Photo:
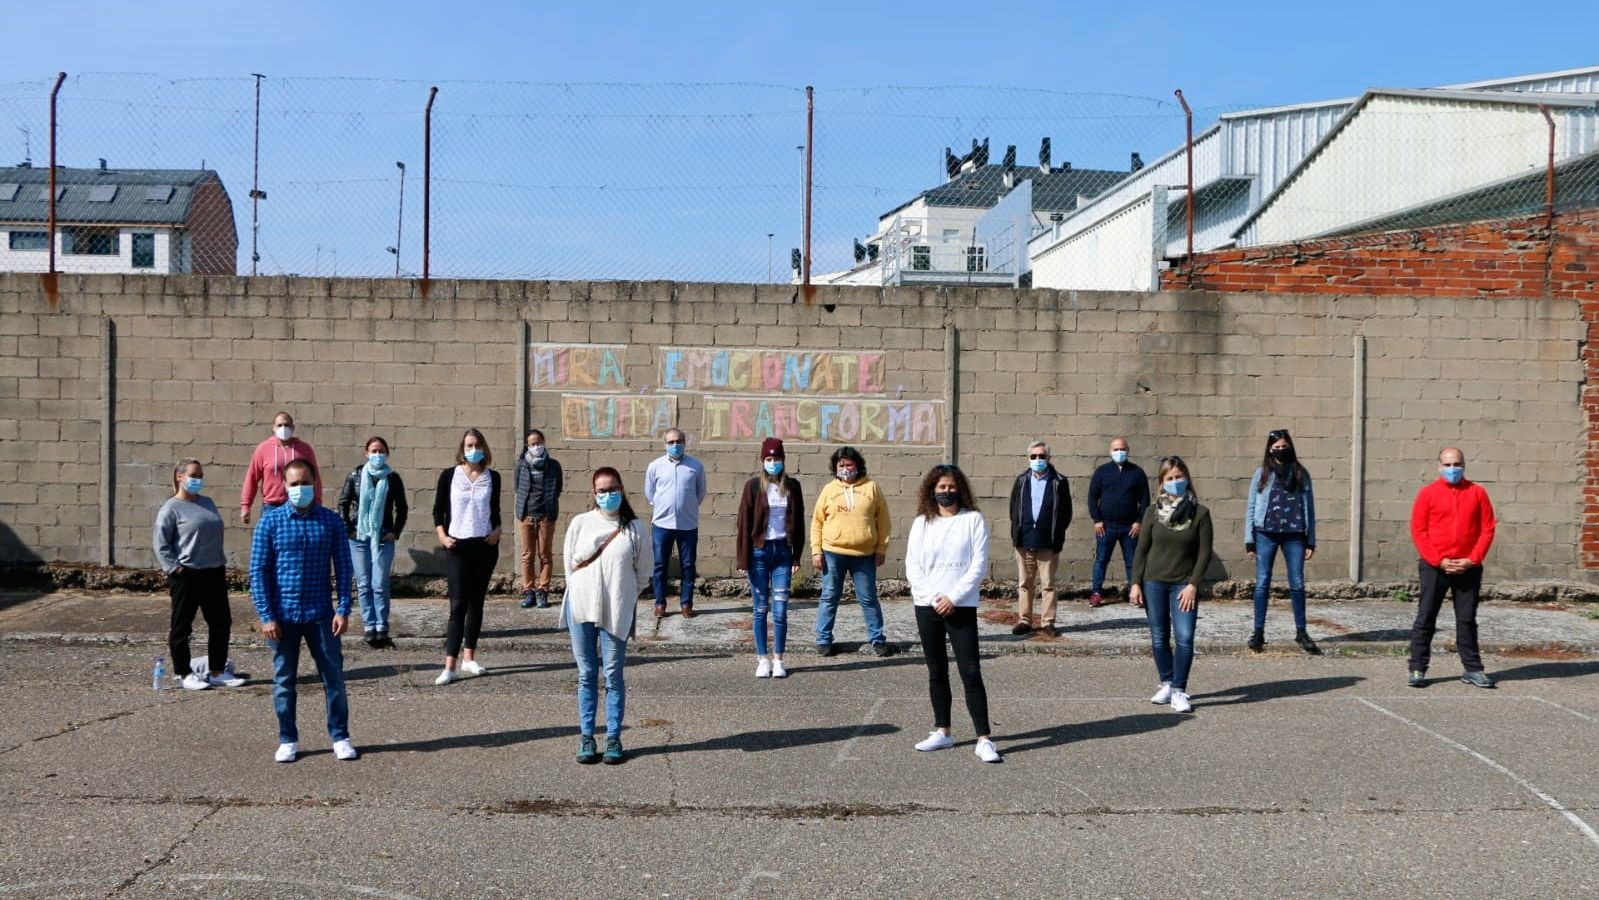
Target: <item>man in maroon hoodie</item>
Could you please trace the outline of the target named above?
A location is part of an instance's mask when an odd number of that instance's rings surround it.
[[[264,508],[280,506],[288,500],[283,471],[289,463],[298,458],[310,463],[314,479],[314,502],[320,505],[322,501],[322,483],[316,457],[311,445],[296,436],[294,419],[287,411],[280,411],[274,416],[273,435],[260,443],[255,449],[246,470],[241,496],[240,523],[250,524],[252,504],[258,491]]]
[[[1456,620],[1456,641],[1463,668],[1462,682],[1482,688],[1493,688],[1493,682],[1485,675],[1479,649],[1476,617],[1483,562],[1495,537],[1496,519],[1487,493],[1480,485],[1465,479],[1465,457],[1460,449],[1449,446],[1439,454],[1439,478],[1418,491],[1411,517],[1411,535],[1419,556],[1420,588],[1417,613],[1412,630],[1409,666],[1409,685],[1418,688],[1427,686],[1426,672],[1437,619],[1446,590],[1452,593]]]

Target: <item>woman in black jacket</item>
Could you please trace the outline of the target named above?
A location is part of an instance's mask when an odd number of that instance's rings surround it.
[[[384,438],[374,435],[365,442],[366,462],[348,473],[339,500],[339,511],[347,529],[366,642],[371,647],[393,646],[389,635],[390,581],[398,534],[403,530],[408,514],[405,488],[400,476],[388,465],[389,446]]]
[[[549,454],[542,430],[531,429],[526,438],[526,449],[515,468],[515,506],[516,528],[520,544],[520,564],[523,594],[521,607],[547,607],[553,564],[553,534],[559,515],[559,500],[563,487],[563,472],[560,463]]]
[[[799,482],[785,472],[785,453],[782,440],[767,437],[761,448],[762,473],[751,478],[744,486],[737,512],[736,560],[739,571],[747,573],[751,585],[753,630],[758,659],[756,677],[784,678],[788,674],[783,659],[786,642],[788,605],[792,580],[797,572],[807,533],[803,494]],[[768,611],[772,619],[773,653],[768,657],[767,624]]]
[[[491,468],[492,455],[482,431],[471,427],[464,432],[456,456],[456,464],[440,473],[434,507],[435,532],[446,553],[446,570],[450,601],[444,667],[434,684],[447,685],[456,679],[457,659],[460,655],[460,670],[476,676],[486,671],[475,659],[475,649],[481,627],[484,601],[497,560],[501,531],[500,502],[501,482],[499,473]]]

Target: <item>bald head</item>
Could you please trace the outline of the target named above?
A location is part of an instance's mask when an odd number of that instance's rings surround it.
[[[1463,466],[1465,462],[1463,451],[1455,447],[1445,447],[1439,454],[1438,458],[1441,465],[1450,466]]]

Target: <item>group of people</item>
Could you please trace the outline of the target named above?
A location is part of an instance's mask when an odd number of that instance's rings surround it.
[[[321,505],[321,479],[312,447],[296,436],[293,417],[282,411],[247,467],[238,517],[247,525],[258,494],[264,507],[251,539],[250,588],[263,635],[272,647],[280,763],[297,758],[296,675],[302,642],[312,656],[323,684],[334,756],[353,760],[340,644],[356,595],[368,645],[389,646],[390,579],[395,545],[409,518],[404,483],[388,462],[389,446],[379,435],[365,441],[365,461],[346,476],[336,511]],[[636,631],[636,606],[648,578],[657,618],[667,614],[667,565],[674,548],[680,561],[679,611],[692,618],[700,507],[708,493],[704,465],[686,453],[685,435],[675,427],[664,434],[664,454],[648,466],[643,491],[652,516],[647,534],[617,470],[606,465],[591,473],[591,508],[572,518],[563,537],[562,627],[568,631],[578,675],[579,763],[621,763],[627,644]],[[807,544],[822,582],[814,635],[819,655],[834,656],[833,630],[846,574],[853,583],[872,653],[890,656],[876,584],[892,533],[888,503],[857,448],[839,447],[808,519],[802,485],[788,472],[783,441],[771,437],[761,444],[758,469],[741,488],[736,525],[736,567],[750,579],[757,678],[784,678],[789,598]],[[1120,436],[1090,481],[1088,507],[1097,540],[1090,606],[1102,605],[1105,567],[1118,546],[1127,571],[1129,602],[1145,610],[1159,686],[1151,701],[1186,713],[1200,588],[1213,557],[1214,525],[1182,457],[1161,458],[1154,492]],[[977,607],[989,564],[990,532],[965,474],[953,464],[933,465],[920,483],[904,561],[929,677],[934,729],[915,749],[928,752],[953,746],[948,658],[952,648],[982,761],[1001,761],[990,730],[979,656]],[[173,597],[169,652],[183,688],[238,687],[226,649],[230,625],[221,516],[204,490],[204,465],[187,457],[173,468],[173,494],[156,515],[154,545]],[[1439,455],[1439,478],[1417,494],[1411,524],[1422,586],[1411,641],[1410,685],[1423,688],[1438,613],[1446,593],[1453,595],[1464,682],[1490,688],[1477,647],[1475,613],[1483,562],[1495,535],[1494,513],[1484,488],[1465,479],[1462,451],[1449,447]],[[502,535],[500,475],[483,432],[468,427],[437,483],[432,520],[447,572],[450,613],[438,686],[488,671],[475,659],[483,610]],[[1261,465],[1251,477],[1243,531],[1244,549],[1256,562],[1254,629],[1246,646],[1260,651],[1275,556],[1285,558],[1298,644],[1308,653],[1320,652],[1305,630],[1304,562],[1315,553],[1315,507],[1310,475],[1296,456],[1290,433],[1270,431]],[[1057,632],[1054,578],[1072,515],[1069,481],[1054,467],[1047,443],[1035,441],[1010,494],[1010,535],[1019,576],[1016,634]],[[539,430],[531,430],[515,467],[515,517],[521,548],[522,607],[548,606],[563,473]],[[208,657],[191,661],[189,643],[197,614],[209,625]],[[601,671],[606,693],[604,749],[596,736]]]

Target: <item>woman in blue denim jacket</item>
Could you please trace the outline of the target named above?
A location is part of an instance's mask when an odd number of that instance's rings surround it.
[[[1308,654],[1320,654],[1319,648],[1306,632],[1306,602],[1304,582],[1304,563],[1314,556],[1316,542],[1314,498],[1311,477],[1297,458],[1290,433],[1284,428],[1268,433],[1263,463],[1254,471],[1248,493],[1244,535],[1246,552],[1256,560],[1256,575],[1254,593],[1254,627],[1247,646],[1256,653],[1264,648],[1264,631],[1272,573],[1279,549],[1285,559],[1296,631],[1295,642]]]

